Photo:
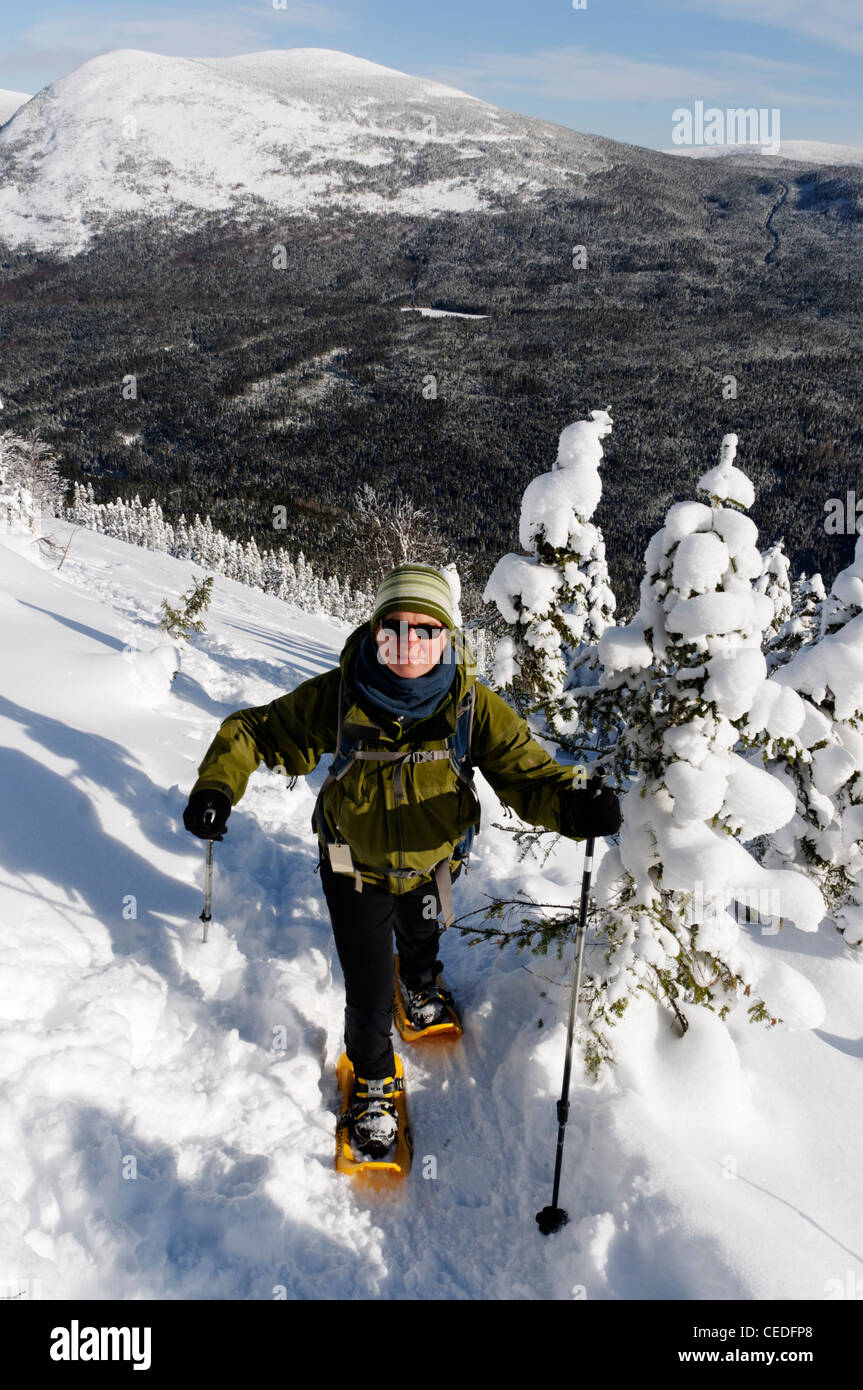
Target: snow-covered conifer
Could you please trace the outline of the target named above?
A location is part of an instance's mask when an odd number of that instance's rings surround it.
[[[822,605],[823,633],[817,640],[804,646],[776,673],[775,681],[802,697],[807,717],[795,749],[778,749],[773,765],[777,775],[784,775],[796,798],[794,820],[769,838],[764,863],[802,863],[819,885],[849,944],[863,944],[863,535],[857,541],[853,561],[836,578]]]
[[[187,524],[185,514],[181,514],[175,530],[174,550],[173,553],[179,558],[186,559],[190,558],[191,552],[191,542]]]
[[[166,526],[161,506],[152,498],[146,510],[146,529],[143,543],[147,549],[159,551],[168,550]]]
[[[843,628],[851,619],[859,615],[863,609],[863,554],[859,538],[855,547],[855,554],[850,564],[837,575],[821,609],[820,635],[823,636]]]
[[[821,615],[826,596],[821,576],[817,573],[809,577],[804,573],[791,583],[791,611],[776,633],[766,642],[765,651],[769,670],[773,672],[788,661],[802,648],[816,639],[820,631]]]
[[[275,591],[278,599],[295,601],[295,597],[297,589],[297,577],[293,562],[286,551],[280,551],[279,556],[278,581]]]
[[[643,987],[678,1010],[684,1001],[713,1005],[716,981],[733,997],[752,992],[751,1017],[768,1016],[757,996],[757,967],[738,926],[741,909],[773,924],[789,920],[804,930],[816,930],[825,908],[816,886],[800,872],[762,867],[745,847],[746,843],[787,823],[794,813],[794,797],[780,779],[735,751],[743,725],[751,733],[767,728],[775,739],[790,738],[801,727],[805,712],[798,694],[768,682],[761,640],[774,614],[772,600],[754,586],[763,569],[754,523],[742,513],[755,496],[750,481],[734,464],[737,440],[732,434],[723,438],[719,465],[702,476],[699,486],[711,502],[677,502],[647,547],[639,610],[627,627],[609,627],[599,639],[600,689],[613,695],[621,712],[620,738],[611,759],[619,787],[631,782],[623,796],[620,844],[604,855],[595,889],[609,943],[606,970],[590,972],[586,985],[599,1059],[608,1045],[602,1026],[612,1023],[634,990]]]
[[[255,540],[252,536],[244,548],[245,574],[244,582],[251,587],[263,589],[263,571],[260,552]]]
[[[34,431],[21,436],[7,429],[0,436],[0,524],[11,532],[19,531],[33,538],[42,536],[44,519],[60,514],[65,485],[59,470],[59,462],[53,448]]]
[[[208,545],[210,558],[208,568],[222,574],[227,560],[228,544],[228,537],[219,529],[213,527],[210,522]]]
[[[767,595],[773,604],[773,616],[765,631],[764,650],[769,672],[781,662],[782,633],[788,631],[787,625],[792,615],[792,595],[789,575],[790,563],[784,549],[783,537],[762,553],[762,572],[755,582],[756,591]]]
[[[573,724],[573,698],[567,698],[567,691],[595,680],[596,644],[613,617],[615,602],[609,583],[602,535],[591,519],[602,494],[599,470],[603,452],[601,442],[613,426],[606,411],[593,410],[590,419],[575,422],[561,431],[556,460],[551,470],[529,482],[522,499],[519,540],[526,554],[507,554],[497,563],[484,590],[484,601],[494,603],[511,629],[498,644],[492,681],[501,690],[511,689],[522,712],[541,715],[543,730],[566,749]]]
[[[0,480],[7,487],[17,487],[29,492],[34,512],[42,511],[47,515],[56,515],[60,510],[65,486],[59,470],[59,461],[52,445],[40,438],[38,431],[31,431],[22,436],[8,430],[0,434]]]
[[[106,504],[96,504],[91,483],[86,489],[75,483],[71,503],[62,509],[65,519],[132,544],[189,559],[227,577],[296,603],[310,612],[324,612],[355,623],[363,622],[373,604],[372,596],[363,592],[355,593],[347,579],[342,585],[335,574],[325,582],[316,576],[301,551],[295,565],[287,551],[260,551],[254,538],[244,544],[213,527],[211,518],[195,515],[191,526],[183,514],[175,527],[166,521],[161,506],[153,499],[145,507],[137,495],[130,503],[120,498]]]

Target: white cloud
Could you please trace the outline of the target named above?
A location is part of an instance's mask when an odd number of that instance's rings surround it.
[[[780,29],[848,52],[863,53],[863,5],[857,0],[787,0],[707,0],[670,0],[672,8],[695,9],[724,19]]]
[[[813,75],[813,68],[740,54],[715,54],[703,65],[688,67],[632,59],[618,53],[593,51],[582,47],[567,47],[530,54],[477,53],[456,66],[437,67],[426,75],[492,100],[488,93],[525,93],[533,100],[621,102],[650,101],[686,102],[698,98],[723,104],[768,105],[843,105],[840,97],[790,89],[788,82]]]
[[[21,31],[3,47],[4,69],[52,68],[58,77],[90,58],[116,49],[137,48],[181,58],[222,57],[273,47],[298,46],[294,29],[312,28],[330,31],[351,27],[352,18],[334,7],[302,1],[274,11],[271,4],[241,5],[224,12],[179,13],[166,8],[136,14],[134,8],[109,14],[83,11],[70,18],[41,20]]]
[[[754,54],[730,50],[711,49],[711,58],[718,65],[726,65],[732,70],[737,67],[753,70],[760,70],[766,75],[789,76],[793,78],[811,76],[822,77],[831,71],[829,64],[822,63],[817,66],[771,58],[761,54]]]

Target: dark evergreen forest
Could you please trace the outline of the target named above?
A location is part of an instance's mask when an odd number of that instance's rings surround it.
[[[560,429],[595,408],[610,408],[616,426],[605,447],[604,495],[595,518],[604,530],[612,579],[623,615],[636,605],[644,547],[672,501],[693,496],[697,476],[716,461],[723,433],[739,434],[738,464],[753,478],[762,548],[783,535],[796,572],[820,570],[828,583],[852,555],[854,536],[825,533],[826,499],[862,491],[860,279],[863,243],[863,170],[685,160],[622,147],[629,155],[570,195],[548,194],[534,204],[501,203],[494,213],[417,218],[350,215],[209,224],[180,237],[158,219],[106,235],[73,260],[7,250],[0,255],[0,385],[4,428],[39,429],[58,449],[67,478],[93,481],[97,498],[155,496],[171,518],[205,512],[229,535],[300,549],[320,572],[362,577],[363,556],[343,524],[354,488],[371,481],[384,501],[398,487],[431,512],[465,567],[470,612],[499,554],[518,547],[518,509],[525,483],[552,465]],[[487,317],[433,319],[401,311],[408,306],[436,306]],[[273,506],[287,506],[287,530],[273,531]],[[585,246],[586,268],[572,266],[576,246]]]

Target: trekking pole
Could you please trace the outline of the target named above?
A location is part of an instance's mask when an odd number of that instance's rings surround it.
[[[203,940],[205,944],[208,939],[208,928],[211,916],[213,857],[213,840],[209,838],[207,842],[205,872],[205,905],[199,919],[204,923]],[[205,823],[212,823],[216,817],[215,809],[209,808],[204,812],[203,818]]]
[[[568,1213],[558,1206],[558,1200],[566,1124],[568,1120],[572,1046],[577,1005],[580,988],[588,901],[595,839],[591,836],[586,842],[582,881],[575,974],[570,1003],[565,1061],[561,1096],[557,1104],[558,1131],[552,1202],[535,1215],[542,1235],[558,1231],[568,1220]]]

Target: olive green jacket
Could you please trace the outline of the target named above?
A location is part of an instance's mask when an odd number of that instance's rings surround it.
[[[462,631],[452,633],[452,655],[458,663],[452,686],[435,712],[403,728],[395,718],[379,710],[373,719],[359,703],[350,676],[354,654],[370,625],[366,621],[348,636],[337,667],[310,679],[266,705],[237,711],[224,721],[202,761],[194,790],[218,788],[235,804],[245,792],[249,775],[260,763],[288,775],[312,773],[322,755],[336,753],[340,674],[344,677],[346,697],[343,730],[363,740],[366,748],[379,750],[444,749],[457,724],[456,711],[472,685],[476,686],[470,762],[479,768],[499,797],[526,821],[566,835],[568,819],[562,805],[572,787],[573,767],[558,765],[531,735],[527,723],[496,693],[476,680],[475,657]],[[320,804],[327,837],[347,843],[363,880],[399,894],[420,884],[440,860],[449,858],[466,830],[479,822],[479,805],[474,793],[460,781],[448,759],[423,762],[355,761],[344,775],[323,791]],[[387,870],[418,870],[419,878],[388,877]]]

